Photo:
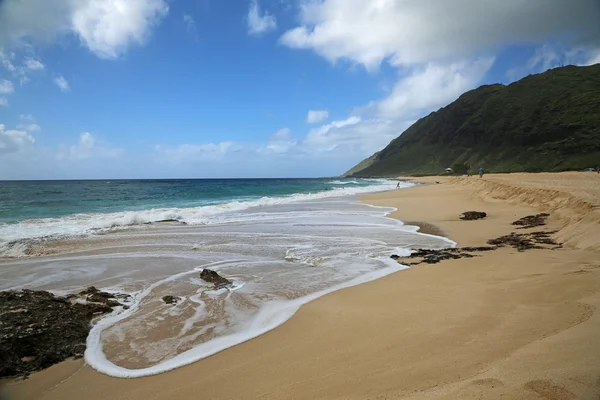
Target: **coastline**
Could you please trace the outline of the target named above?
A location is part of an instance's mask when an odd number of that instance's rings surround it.
[[[570,173],[534,177],[540,181],[527,184],[527,174],[478,178],[433,178],[442,183],[363,196],[366,203],[398,208],[389,216],[418,223],[422,233],[441,232],[461,246],[480,246],[488,240],[514,231],[511,221],[542,211],[551,211],[547,229],[559,231],[556,237],[567,243],[563,249],[518,251],[506,247],[472,259],[448,260],[436,265],[421,265],[374,281],[331,293],[303,306],[288,322],[264,335],[186,367],[152,377],[128,380],[101,375],[79,361],[65,362],[33,376],[27,381],[7,385],[6,398],[55,399],[139,399],[154,398],[193,399],[201,392],[204,398],[310,399],[315,398],[500,398],[598,398],[600,367],[598,359],[600,319],[594,311],[600,304],[600,267],[597,250],[589,238],[596,238],[598,227],[578,215],[578,209],[565,209],[564,204],[575,204],[588,214],[596,212],[593,193],[599,181],[588,175],[584,177],[587,186],[567,193],[556,189],[577,181],[582,174]],[[468,210],[488,211],[488,218],[480,221],[460,221],[457,215]]]

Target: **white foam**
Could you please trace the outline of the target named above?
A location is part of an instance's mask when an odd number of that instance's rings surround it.
[[[299,194],[277,197],[264,197],[256,200],[232,201],[220,204],[188,208],[156,209],[110,213],[75,214],[59,218],[32,219],[13,224],[0,224],[0,256],[9,257],[20,257],[25,255],[29,245],[22,241],[27,240],[42,240],[46,238],[73,237],[98,232],[121,229],[163,220],[177,220],[192,225],[198,225],[228,222],[227,215],[237,212],[257,207],[280,205],[302,201],[306,201],[390,190],[395,188],[396,182],[383,179],[374,179],[371,186],[339,188],[312,193]],[[402,187],[409,187],[415,185],[411,183],[402,183]]]
[[[102,345],[100,338],[102,331],[128,316],[136,310],[136,306],[123,313],[104,318],[93,327],[87,339],[87,348],[85,352],[85,359],[87,363],[99,372],[115,377],[126,378],[135,378],[160,374],[190,364],[233,346],[247,341],[265,333],[281,325],[293,316],[301,306],[326,294],[342,289],[368,282],[407,268],[402,265],[388,259],[381,259],[390,266],[363,275],[344,283],[333,286],[325,290],[318,292],[291,301],[273,301],[264,306],[246,327],[237,333],[212,339],[174,357],[148,368],[138,369],[129,369],[118,366],[109,361],[103,352]],[[143,292],[147,294],[155,287],[164,281],[156,283]],[[185,272],[166,279],[173,280],[190,272]]]

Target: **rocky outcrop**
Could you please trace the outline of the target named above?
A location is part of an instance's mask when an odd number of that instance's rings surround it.
[[[163,302],[169,305],[175,305],[180,299],[180,297],[176,296],[169,295],[162,297]]]
[[[41,370],[71,357],[82,357],[86,347],[86,340],[91,327],[92,319],[112,311],[113,307],[120,304],[114,295],[91,287],[75,295],[60,297],[46,291],[25,290],[0,292],[0,377],[19,376],[25,377],[33,372]]]
[[[233,284],[231,281],[221,276],[215,271],[208,269],[203,269],[200,275],[201,279],[214,285],[214,289],[219,289],[229,287]]]
[[[476,220],[485,218],[488,215],[484,212],[472,211],[468,211],[461,214],[460,219],[463,220]]]

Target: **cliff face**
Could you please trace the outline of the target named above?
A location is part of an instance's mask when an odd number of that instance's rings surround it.
[[[546,171],[577,170],[600,165],[600,64],[587,67],[577,67],[571,66],[554,69],[538,75],[531,75],[519,81],[506,86],[500,84],[483,86],[464,94],[451,104],[419,120],[382,150],[362,162],[346,174],[355,176],[388,176],[430,174],[438,174],[448,167],[461,169],[463,165],[472,165],[476,169],[482,166],[487,172]]]

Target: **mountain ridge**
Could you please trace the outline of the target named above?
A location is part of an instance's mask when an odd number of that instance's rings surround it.
[[[576,170],[600,165],[600,64],[584,67],[569,66],[552,69],[540,74],[530,75],[509,85],[497,84],[484,85],[464,93],[455,101],[420,119],[380,151],[367,158],[343,175],[347,176],[360,176],[436,175],[451,167],[465,173],[467,166],[473,166],[473,170],[481,167],[490,172],[530,172]]]

